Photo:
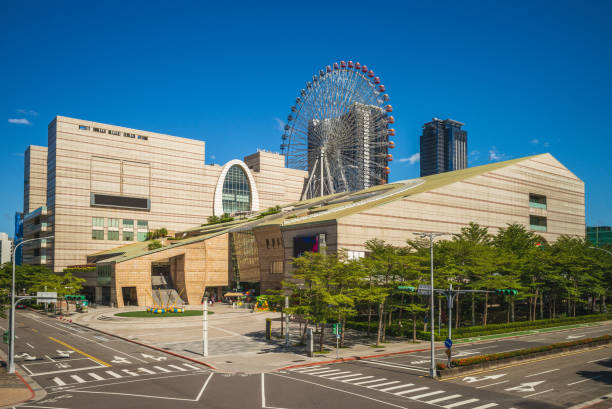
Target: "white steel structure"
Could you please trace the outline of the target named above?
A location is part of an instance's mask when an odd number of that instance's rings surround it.
[[[309,81],[292,107],[282,138],[281,151],[286,157],[286,167],[309,171],[309,177],[301,198],[306,199],[341,192],[354,191],[386,183],[390,170],[387,164],[393,159],[387,150],[396,146],[388,138],[395,135],[395,130],[389,127],[394,121],[385,88],[373,71],[358,62],[342,61],[322,70]]]

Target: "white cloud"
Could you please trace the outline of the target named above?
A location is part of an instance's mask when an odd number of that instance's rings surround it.
[[[216,158],[216,156],[214,155],[210,155],[210,159],[215,160]]]
[[[480,152],[478,150],[474,150],[469,153],[469,161],[476,161],[478,160],[480,156]]]
[[[498,152],[497,148],[496,147],[492,147],[489,151],[489,161],[498,161],[504,159],[505,155],[502,153]]]
[[[282,131],[284,130],[285,122],[282,120],[278,118],[274,118],[274,119],[277,123],[278,128],[281,132]]]
[[[420,161],[420,153],[418,152],[414,154],[407,158],[401,158],[400,157],[399,162],[409,162],[410,165],[412,165]]]
[[[543,145],[545,147],[549,147],[550,145],[550,143],[548,142],[544,142]]]
[[[540,141],[539,140],[534,138],[535,139],[533,139],[529,142],[532,144],[539,144]]]
[[[34,111],[35,110],[18,109],[17,112],[21,113],[21,114],[33,116],[37,116],[39,115],[38,112]]]
[[[31,126],[32,124],[28,119],[24,118],[9,118],[8,121],[9,123],[14,124],[18,124],[27,125]]]

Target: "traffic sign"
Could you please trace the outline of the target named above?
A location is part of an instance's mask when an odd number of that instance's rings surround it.
[[[337,335],[339,337],[342,331],[340,324],[336,323],[334,324],[333,325],[333,334]]]
[[[45,302],[56,302],[57,300],[57,292],[37,292],[36,298],[38,303]]]
[[[417,293],[420,295],[430,295],[431,293],[431,285],[428,285],[422,284],[418,286]]]
[[[447,338],[444,343],[445,347],[450,349],[451,348],[453,343],[451,339],[449,338]]]
[[[402,286],[398,286],[397,289],[400,290],[412,292],[416,291],[414,290],[416,289],[412,286],[406,286],[400,285]]]

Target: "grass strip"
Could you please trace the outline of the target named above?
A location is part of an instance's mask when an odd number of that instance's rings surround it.
[[[119,317],[144,318],[157,318],[176,317],[203,316],[203,311],[199,310],[185,310],[185,312],[181,313],[167,312],[163,314],[155,314],[150,312],[144,311],[138,311],[124,312],[113,314]],[[208,310],[208,315],[214,314],[214,312]]]

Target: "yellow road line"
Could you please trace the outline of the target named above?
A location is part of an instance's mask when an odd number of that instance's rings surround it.
[[[506,365],[479,371],[471,372],[467,372],[457,376],[444,378],[439,381],[445,381],[474,375],[482,373],[490,372],[512,367],[519,366],[542,361],[568,356],[574,355],[582,353],[594,351],[605,348],[610,346],[605,345],[600,347],[588,349],[581,350],[574,352],[564,353],[552,356],[549,356],[537,359],[534,359],[523,361],[513,364]]]
[[[48,337],[49,339],[67,347],[99,363],[107,367],[113,366],[109,364],[84,352],[64,342],[52,337]]]

